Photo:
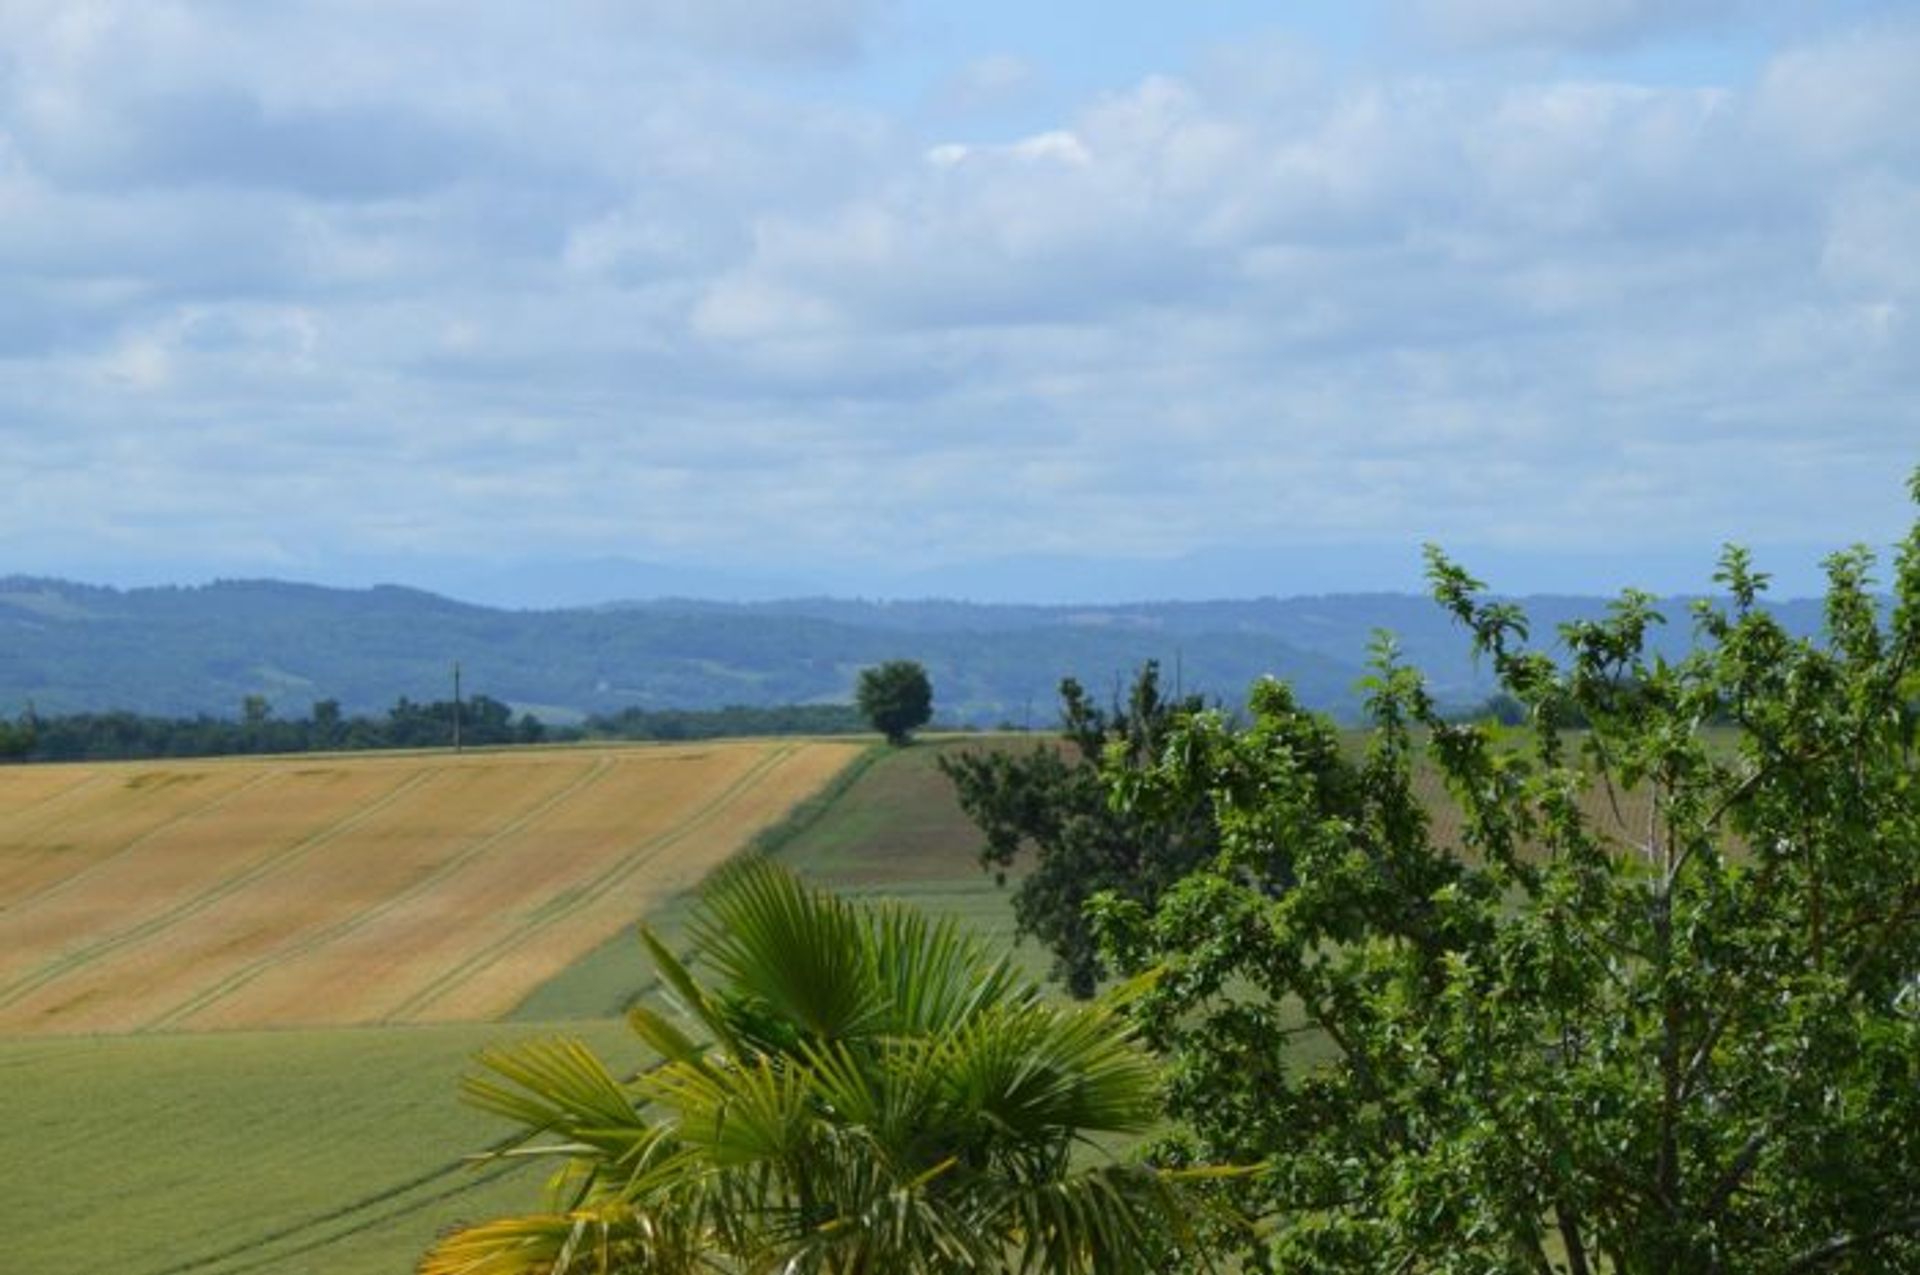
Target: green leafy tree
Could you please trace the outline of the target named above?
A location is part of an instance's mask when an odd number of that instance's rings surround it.
[[[1876,599],[1864,548],[1830,558],[1824,641],[1793,639],[1759,603],[1766,579],[1731,548],[1717,576],[1730,601],[1696,609],[1697,649],[1673,663],[1644,653],[1657,616],[1647,595],[1626,592],[1606,619],[1563,627],[1561,660],[1529,646],[1525,615],[1431,550],[1433,588],[1526,714],[1521,729],[1449,721],[1383,640],[1371,689],[1372,743],[1350,758],[1333,728],[1272,683],[1257,689],[1249,728],[1202,716],[1172,735],[1153,770],[1112,769],[1116,801],[1143,814],[1207,797],[1217,810],[1220,855],[1149,908],[1121,898],[1101,903],[1101,924],[1121,965],[1152,978],[1138,1021],[1171,1065],[1170,1102],[1185,1127],[1173,1153],[1267,1164],[1235,1193],[1267,1228],[1240,1252],[1248,1270],[1682,1272],[1920,1271],[1920,787],[1915,754],[1920,692],[1920,525],[1896,556],[1890,608]],[[1443,781],[1450,803],[1423,802],[1424,775]]]
[[[32,752],[37,741],[36,719],[29,709],[14,722],[0,721],[0,761],[18,760]]]
[[[895,660],[865,669],[860,674],[856,690],[856,703],[863,716],[896,747],[910,742],[912,731],[930,720],[932,709],[932,686],[924,667],[915,661]]]
[[[1054,955],[1053,973],[1079,998],[1091,997],[1106,973],[1087,914],[1087,902],[1103,890],[1150,906],[1170,886],[1211,857],[1217,844],[1208,804],[1204,798],[1145,818],[1113,808],[1100,769],[1103,756],[1129,768],[1151,765],[1179,720],[1205,707],[1199,695],[1170,700],[1161,693],[1157,663],[1149,662],[1138,671],[1125,703],[1102,711],[1074,678],[1061,682],[1061,743],[1038,745],[1024,753],[979,749],[941,756],[938,765],[953,784],[962,808],[983,834],[982,863],[1005,874],[1026,851],[1032,860],[1012,894],[1018,931],[1041,940]]]
[[[309,733],[311,748],[324,749],[337,747],[343,736],[344,727],[340,703],[336,698],[314,701],[311,708]]]
[[[806,886],[767,860],[745,860],[706,886],[691,929],[697,959],[717,977],[703,983],[651,933],[642,933],[663,980],[687,1015],[683,1025],[643,1007],[631,1012],[633,1030],[663,1061],[623,1082],[579,1042],[557,1041],[486,1053],[489,1076],[468,1081],[470,1099],[556,1141],[535,1149],[564,1161],[550,1212],[475,1226],[443,1238],[423,1261],[424,1275],[723,1272],[861,1275],[926,1272],[1146,1272],[1164,1270],[1165,1239],[1182,1234],[1184,1178],[1107,1157],[1086,1141],[1093,1135],[1138,1135],[1157,1120],[1156,1069],[1110,1008],[1057,1006],[954,928],[895,906],[861,907]]]

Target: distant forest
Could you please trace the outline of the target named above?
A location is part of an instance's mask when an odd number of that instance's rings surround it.
[[[1284,678],[1307,706],[1357,721],[1368,649],[1377,631],[1391,631],[1404,660],[1424,668],[1435,698],[1458,707],[1481,703],[1494,690],[1489,669],[1473,658],[1453,619],[1429,598],[1383,594],[1099,606],[992,606],[960,602],[809,599],[738,605],[672,599],[546,612],[482,608],[395,586],[349,591],[263,580],[124,590],[19,576],[0,578],[0,720],[34,707],[45,718],[80,716],[74,738],[120,738],[113,755],[157,755],[306,747],[407,746],[435,729],[434,743],[448,742],[451,713],[436,718],[454,663],[510,711],[498,730],[517,733],[529,715],[554,739],[564,728],[616,737],[663,738],[835,727],[780,725],[797,712],[828,712],[851,701],[860,669],[898,658],[921,663],[932,679],[937,720],[967,726],[1049,727],[1061,679],[1071,676],[1106,702],[1149,660],[1157,660],[1171,689],[1237,707],[1258,677]],[[1551,645],[1561,624],[1604,617],[1606,598],[1527,598],[1537,640]],[[1657,606],[1670,622],[1649,638],[1654,653],[1676,657],[1692,640],[1688,599],[1665,599]],[[1820,631],[1819,603],[1789,602],[1767,607],[1796,636]],[[265,721],[226,721],[254,696],[276,709]],[[293,718],[305,706],[332,704],[340,716]],[[746,708],[774,715],[748,726]]]

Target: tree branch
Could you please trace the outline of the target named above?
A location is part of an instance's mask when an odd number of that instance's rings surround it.
[[[1796,1254],[1781,1269],[1784,1275],[1816,1269],[1862,1245],[1899,1236],[1920,1233],[1920,1212],[1890,1221],[1872,1230],[1852,1235],[1837,1236]]]

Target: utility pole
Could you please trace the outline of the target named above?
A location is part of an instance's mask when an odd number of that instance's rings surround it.
[[[461,671],[459,661],[454,661],[453,668],[453,746],[455,753],[462,751],[461,728]]]

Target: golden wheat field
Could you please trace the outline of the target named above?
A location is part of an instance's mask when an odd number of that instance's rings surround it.
[[[539,984],[659,902],[691,885],[844,767],[861,749],[857,743],[757,740],[662,746],[88,764],[0,769],[0,1033],[54,1034],[488,1019],[504,1013]]]

